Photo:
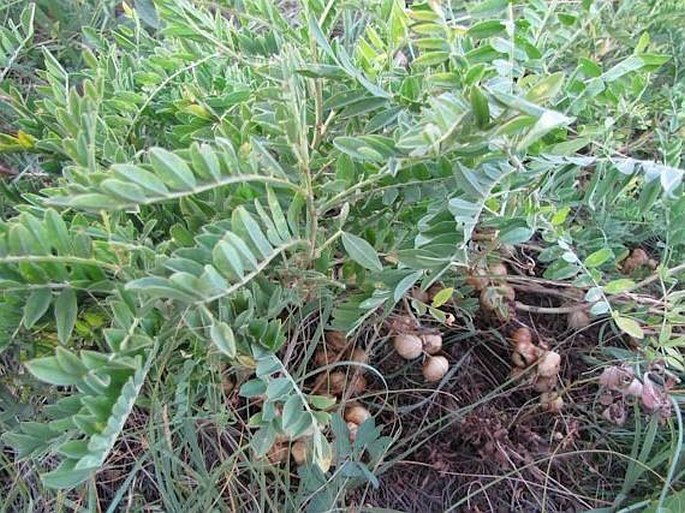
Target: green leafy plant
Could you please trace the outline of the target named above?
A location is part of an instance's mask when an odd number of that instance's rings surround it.
[[[513,308],[547,315],[582,309],[611,329],[642,342],[645,358],[664,357],[672,367],[683,371],[682,263],[685,247],[681,117],[656,115],[664,104],[683,105],[679,65],[660,36],[651,41],[649,26],[620,48],[596,49],[582,36],[589,27],[607,27],[613,5],[586,1],[557,8],[542,2],[423,3],[303,1],[290,13],[272,2],[230,2],[223,6],[180,0],[126,3],[118,19],[81,27],[80,54],[65,54],[44,44],[32,49],[40,4],[7,11],[7,25],[0,33],[0,99],[10,118],[1,125],[0,150],[12,166],[40,167],[42,174],[3,185],[5,215],[0,225],[0,349],[55,392],[52,402],[2,436],[21,459],[57,455],[60,464],[41,475],[47,488],[71,488],[90,479],[103,466],[136,407],[149,408],[148,382],[168,341],[210,367],[225,365],[242,372],[241,397],[261,404],[250,418],[250,445],[258,459],[266,455],[278,438],[312,437],[314,465],[302,471],[301,491],[330,506],[350,479],[370,483],[391,442],[370,421],[350,447],[341,421],[327,412],[336,401],[309,389],[310,374],[288,367],[300,321],[323,308],[332,319],[326,327],[352,334],[371,321],[379,323],[409,298],[414,312],[448,324],[442,305],[471,293],[464,278],[489,258],[523,248],[540,271],[539,281],[525,286],[573,289],[572,305],[536,306],[517,301]],[[648,240],[654,243],[654,261],[626,271],[625,258]],[[23,58],[39,60],[38,72],[28,79],[16,68]],[[412,289],[444,291],[426,303],[410,297]],[[334,459],[340,472],[331,482],[326,475]],[[336,452],[326,436],[333,430]]]

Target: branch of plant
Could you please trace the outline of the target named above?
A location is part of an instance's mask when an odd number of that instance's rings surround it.
[[[212,296],[195,301],[196,305],[201,306],[209,304],[217,300],[230,295],[243,287],[247,283],[257,276],[266,269],[276,257],[277,257],[288,250],[300,245],[309,246],[308,241],[297,239],[285,244],[275,249],[272,255],[260,262],[255,270],[243,276],[241,280],[222,291]]]
[[[319,258],[325,248],[326,248],[334,242],[343,234],[343,230],[339,230],[335,233],[325,241],[322,245],[317,248],[316,249],[315,258]]]
[[[374,184],[389,174],[386,168],[385,172],[381,172],[366,179],[341,192],[324,203],[317,211],[321,214],[340,204],[344,200],[358,190],[368,185]]]
[[[311,144],[311,149],[316,149],[321,141],[323,134],[324,127],[323,122],[324,111],[323,106],[323,96],[321,80],[320,78],[313,78],[314,92],[315,114],[315,118],[313,134]],[[316,43],[313,35],[310,30],[309,38],[311,54],[314,64],[318,64],[318,55]]]
[[[557,307],[545,307],[525,304],[518,301],[515,301],[515,309],[531,313],[544,314],[550,314],[554,315],[567,314],[578,311],[587,310],[587,304],[579,303],[574,305]]]
[[[6,64],[3,69],[0,73],[0,82],[2,82],[7,74],[11,69],[20,54],[32,39],[34,34],[33,20],[35,13],[35,4],[32,8],[31,15],[30,29],[27,33],[24,39],[21,41],[12,54],[6,61]]]
[[[646,286],[658,280],[663,277],[670,277],[681,272],[685,272],[685,263],[682,263],[674,267],[666,270],[661,273],[658,272],[639,282],[629,289],[629,291],[637,290]]]
[[[530,292],[557,296],[567,300],[578,301],[582,299],[583,295],[582,289],[574,288],[570,292],[551,288],[557,285],[553,282],[549,284],[551,286],[544,286],[533,283],[515,283],[520,280],[511,279],[508,277],[507,281],[517,290],[525,292]],[[520,278],[527,281],[527,279],[523,277],[518,277]]]
[[[530,291],[534,291],[539,294],[555,295],[576,301],[574,304],[555,307],[545,307],[533,305],[529,305],[518,301],[516,303],[516,309],[533,313],[546,314],[566,314],[576,311],[587,310],[590,305],[577,297],[573,298],[553,289],[537,288],[533,289],[529,288],[523,288],[523,290]],[[662,310],[656,307],[662,306],[662,302],[647,296],[638,295],[630,293],[622,293],[612,297],[613,303],[636,303],[648,305],[652,305],[649,310],[650,312],[662,314]],[[514,286],[518,291],[523,287]]]
[[[512,276],[507,279],[515,289],[523,291],[555,296],[574,301],[582,301],[581,297],[586,289],[567,283],[541,279],[533,277]],[[633,291],[644,287],[664,277],[669,277],[685,271],[685,262],[660,273],[656,273],[637,283],[627,291],[612,296],[612,301],[621,303],[632,302],[651,306],[650,311],[662,314],[661,310],[654,310],[657,306],[662,306],[662,302],[649,296],[635,294]],[[545,314],[566,314],[576,311],[588,309],[588,304],[581,302],[574,305],[568,305],[557,307],[545,307],[525,304],[517,301],[515,309],[532,313]],[[552,287],[572,287],[578,293],[568,293]]]

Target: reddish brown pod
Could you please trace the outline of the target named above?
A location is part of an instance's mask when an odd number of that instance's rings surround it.
[[[327,349],[331,350],[334,352],[341,352],[345,348],[347,344],[347,340],[343,332],[337,331],[329,331],[325,333],[325,338],[327,346]]]
[[[647,253],[641,248],[635,248],[631,253],[629,257],[624,260],[623,267],[623,272],[627,274],[631,274],[640,268],[646,266],[650,266],[650,259]]]
[[[367,352],[360,348],[355,348],[350,355],[349,360],[355,362],[365,364],[369,364],[369,356]]]
[[[533,342],[533,338],[532,333],[530,329],[524,326],[517,329],[512,333],[511,338],[514,344],[514,345],[521,344],[530,344]]]
[[[344,391],[347,385],[347,377],[345,373],[340,371],[336,371],[328,374],[328,386],[330,393],[336,396],[340,396]]]
[[[358,404],[353,404],[345,410],[344,418],[346,422],[351,422],[360,425],[372,416],[368,409]]]
[[[505,264],[501,262],[495,262],[489,266],[489,273],[491,281],[502,283],[506,283],[508,272],[507,268]]]
[[[488,276],[486,271],[480,267],[476,267],[469,270],[466,279],[467,284],[473,287],[476,291],[480,292],[488,286],[489,282]]]
[[[323,367],[335,361],[335,355],[332,351],[321,348],[314,353],[314,363],[319,367]]]

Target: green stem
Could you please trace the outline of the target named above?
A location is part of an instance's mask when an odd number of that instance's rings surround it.
[[[678,429],[677,434],[676,447],[674,452],[671,457],[671,463],[666,478],[666,482],[661,491],[658,504],[656,510],[661,511],[664,505],[668,491],[671,490],[671,484],[682,453],[683,443],[683,428],[682,415],[680,410],[680,406],[675,398],[670,397],[676,417]]]
[[[115,265],[92,259],[70,256],[38,255],[27,255],[23,256],[9,256],[0,258],[0,264],[41,263],[59,263],[72,264],[91,265],[105,268],[116,272],[120,270],[120,267]]]
[[[256,269],[244,276],[241,280],[217,294],[208,298],[204,298],[195,302],[196,305],[200,306],[205,305],[229,295],[240,289],[262,272],[276,258],[287,250],[302,244],[307,244],[305,241],[298,239],[278,247],[270,256],[260,263],[258,265]]]
[[[325,241],[321,246],[316,249],[316,258],[320,257],[320,256],[324,249],[334,242],[336,240],[343,234],[343,230],[338,230],[335,234]]]
[[[301,191],[298,186],[288,181],[270,176],[247,174],[238,174],[225,177],[213,182],[201,184],[191,189],[169,193],[163,196],[148,196],[144,200],[133,203],[123,203],[117,204],[117,210],[125,210],[134,208],[143,205],[149,205],[171,201],[205,192],[229,185],[236,184],[242,184],[248,182],[259,182],[276,186],[288,188],[295,191]],[[50,205],[69,206],[68,200],[68,196],[64,197],[56,197],[54,200],[46,202]]]

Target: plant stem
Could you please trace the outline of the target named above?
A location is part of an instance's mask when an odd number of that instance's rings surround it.
[[[558,307],[547,307],[528,305],[517,301],[515,304],[517,310],[541,314],[566,314],[587,309],[587,304],[580,304]]]
[[[641,281],[634,285],[630,290],[635,290],[641,288],[650,284],[656,281],[662,277],[662,274],[657,273]],[[685,271],[685,262],[667,270],[663,272],[663,277],[668,277],[672,276],[677,273]]]
[[[319,247],[316,250],[316,258],[318,258],[326,247],[327,247],[343,234],[343,230],[339,230],[328,239]]]
[[[227,296],[237,291],[258,275],[274,260],[280,255],[292,248],[307,242],[297,239],[284,244],[276,248],[272,255],[260,262],[255,270],[245,275],[237,282],[219,293],[212,296],[195,301],[194,305],[202,306]]]

